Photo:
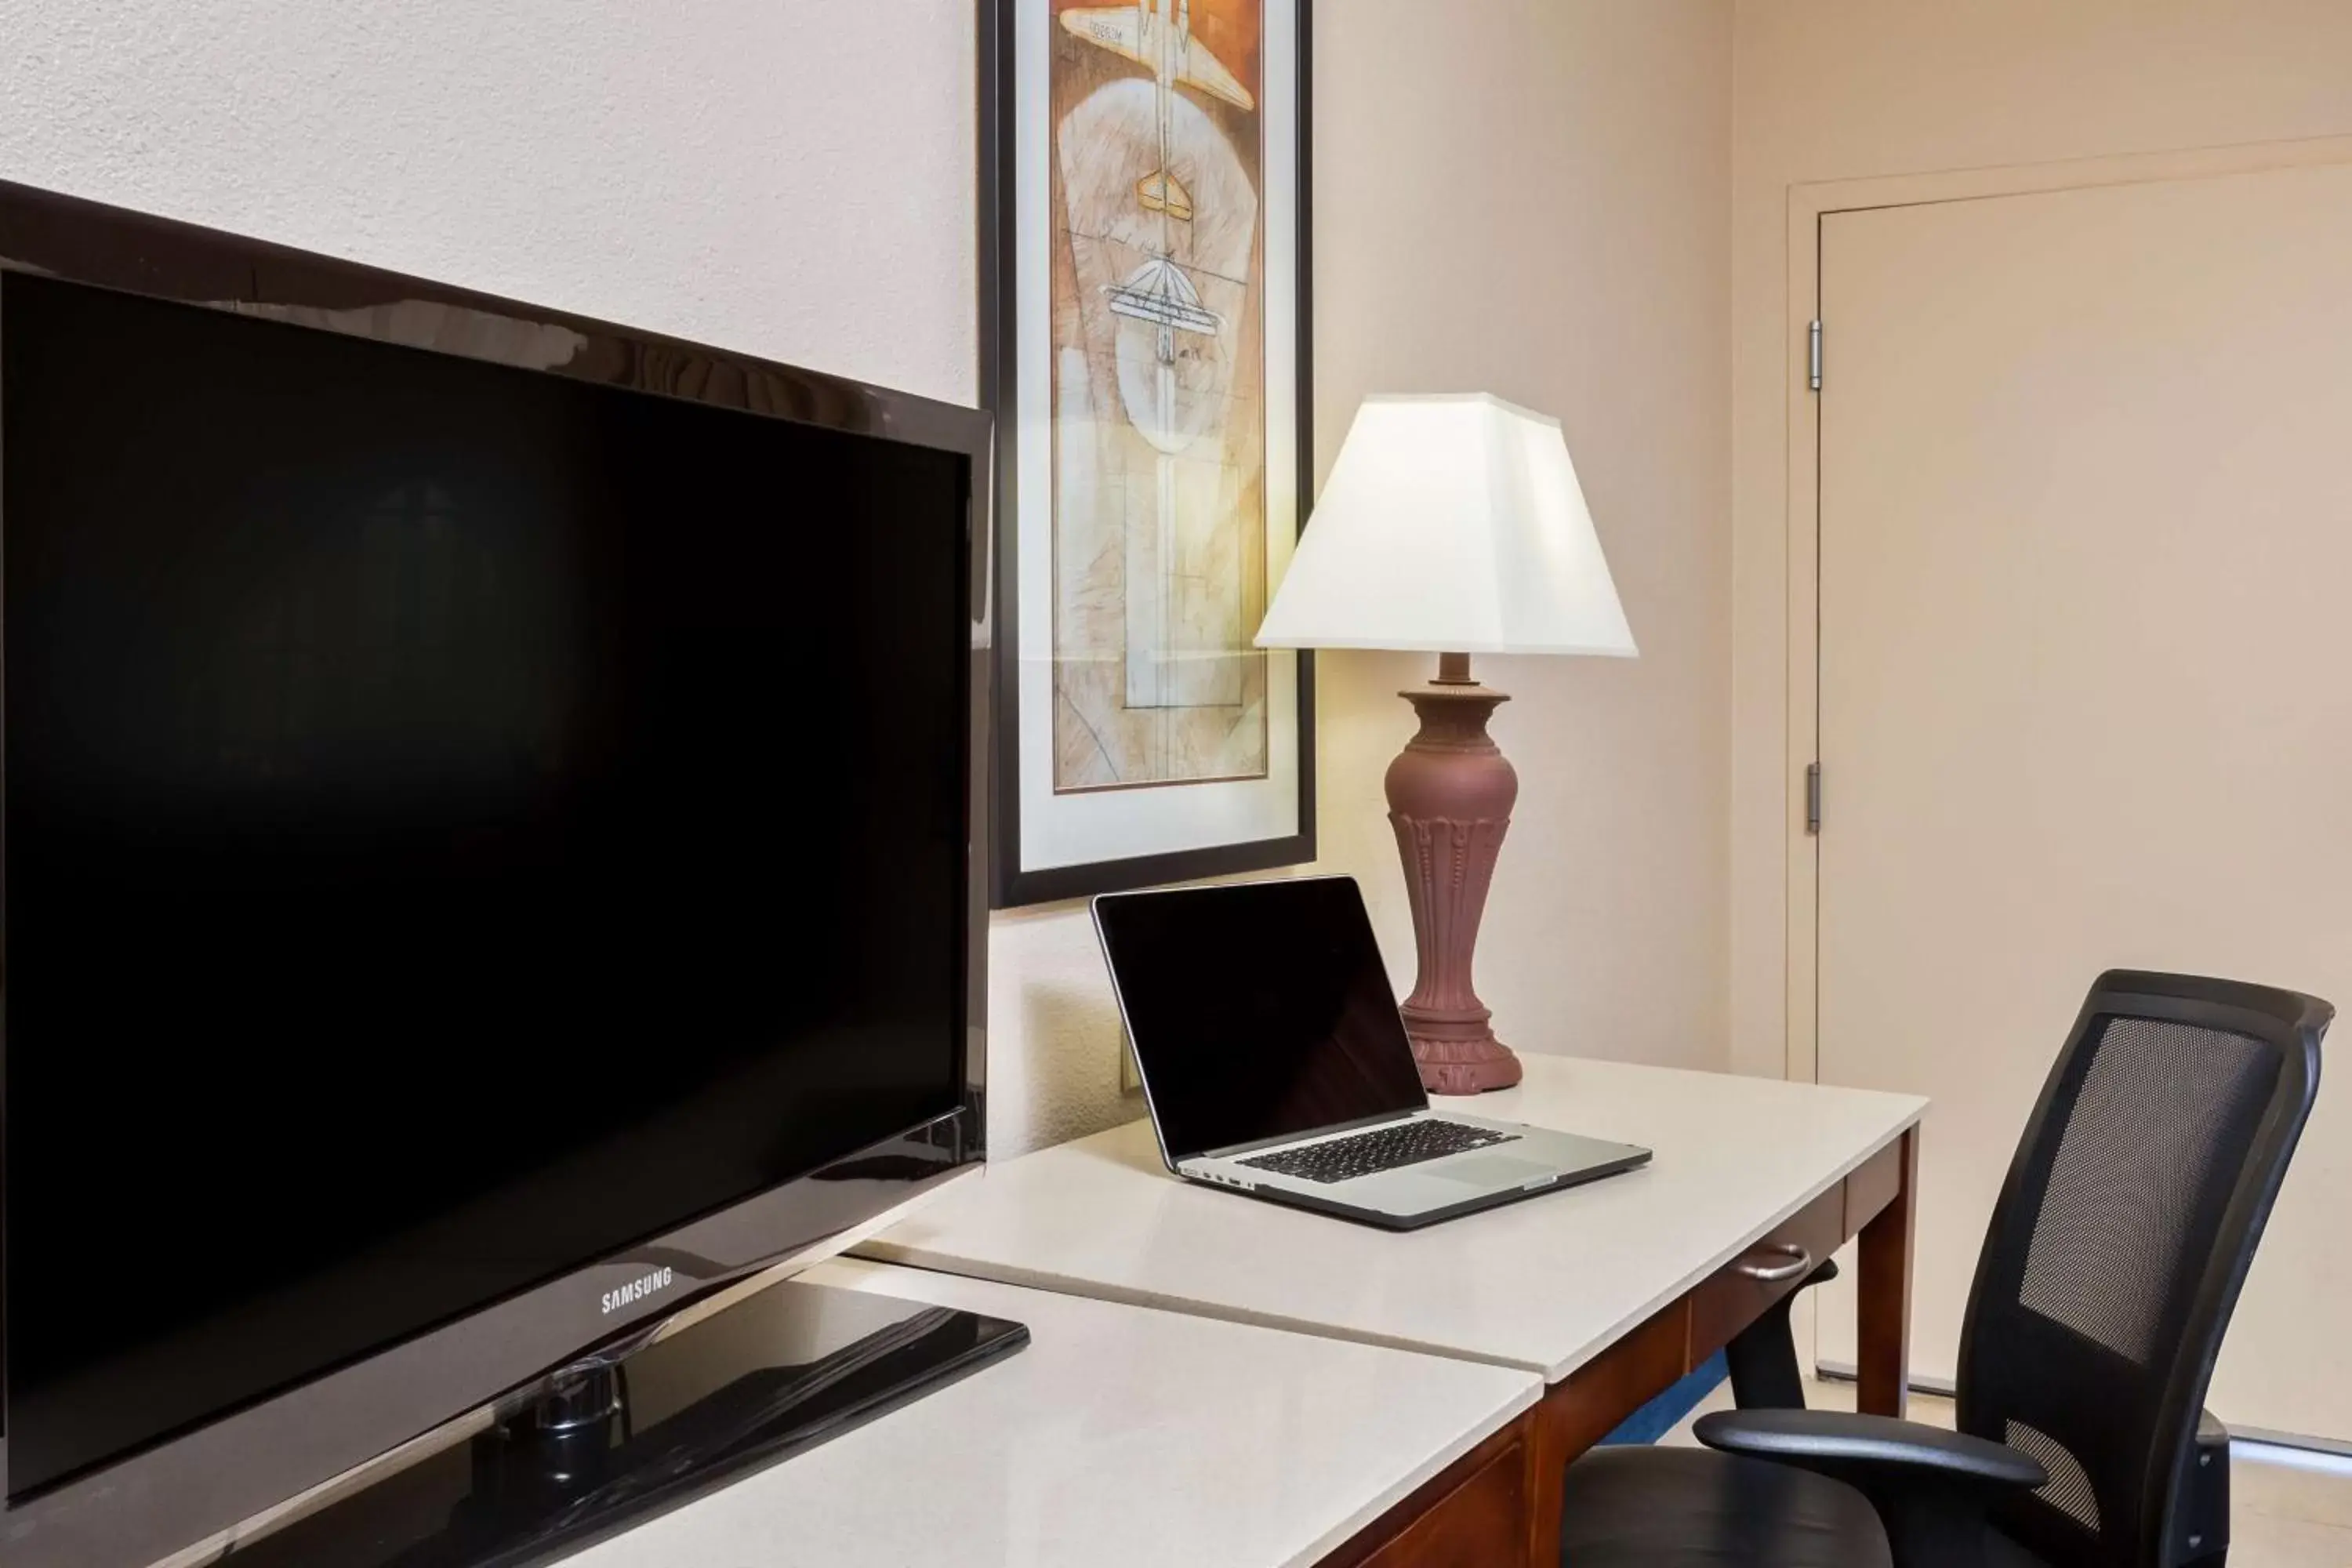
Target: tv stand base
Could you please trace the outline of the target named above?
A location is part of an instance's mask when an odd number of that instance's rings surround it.
[[[1027,1329],[1014,1323],[888,1297],[787,1280],[625,1355],[587,1358],[508,1395],[493,1426],[230,1552],[232,1568],[284,1568],[333,1562],[341,1568],[523,1568],[567,1554],[908,1403],[1027,1343]]]

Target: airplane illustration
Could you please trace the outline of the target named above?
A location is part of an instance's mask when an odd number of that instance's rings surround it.
[[[1153,69],[1160,100],[1160,167],[1137,183],[1137,195],[1144,208],[1186,222],[1193,216],[1192,197],[1168,170],[1169,106],[1175,87],[1188,87],[1245,110],[1255,108],[1254,98],[1238,79],[1202,44],[1192,37],[1189,0],[1136,0],[1135,5],[1074,9],[1062,14],[1060,21],[1066,33]]]

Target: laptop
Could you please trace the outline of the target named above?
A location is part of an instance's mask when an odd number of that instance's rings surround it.
[[[1334,876],[1100,896],[1092,908],[1166,1165],[1181,1178],[1386,1228],[1409,1229],[1633,1169],[1651,1160],[1646,1149],[1430,1106],[1357,883]]]

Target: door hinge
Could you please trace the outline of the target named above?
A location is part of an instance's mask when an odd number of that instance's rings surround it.
[[[1822,387],[1822,323],[1817,317],[1809,323],[1809,383],[1811,390],[1817,392]]]
[[[1810,835],[1819,836],[1822,828],[1822,765],[1817,762],[1808,765],[1806,772],[1805,795],[1806,801],[1806,832]]]

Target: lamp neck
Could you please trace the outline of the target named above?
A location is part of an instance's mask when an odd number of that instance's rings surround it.
[[[1496,707],[1509,700],[1506,693],[1477,682],[1471,674],[1469,654],[1441,653],[1436,677],[1427,684],[1401,693],[1412,706],[1422,723],[1419,731],[1407,748],[1407,753],[1470,752],[1500,756],[1486,731],[1487,720]],[[1507,817],[1507,806],[1499,815]]]

